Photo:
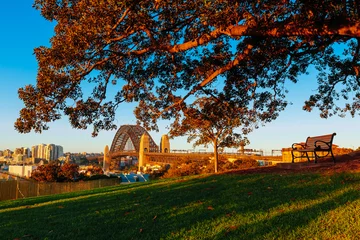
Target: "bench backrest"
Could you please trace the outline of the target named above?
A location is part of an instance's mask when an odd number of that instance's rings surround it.
[[[315,148],[315,142],[317,147],[318,146],[322,149],[329,149],[329,145],[330,145],[330,148],[332,145],[333,137],[337,134],[335,133],[331,134],[325,135],[320,136],[308,137],[306,141],[306,148]],[[323,142],[326,142],[330,144],[328,145],[324,143]],[[320,141],[324,141],[322,142]],[[318,141],[320,142],[317,142]]]

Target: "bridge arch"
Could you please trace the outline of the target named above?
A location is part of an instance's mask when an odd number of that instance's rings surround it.
[[[150,146],[149,152],[158,152],[158,147],[148,132],[142,127],[138,125],[122,125],[118,130],[112,142],[112,144],[110,150],[111,153],[124,151],[127,141],[130,139],[134,147],[136,152],[139,152],[141,136],[145,133],[149,136],[149,140]]]

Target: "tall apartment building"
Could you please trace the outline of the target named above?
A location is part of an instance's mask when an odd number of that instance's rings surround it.
[[[62,146],[58,145],[57,146],[56,145],[57,149],[58,158],[62,156],[64,156],[64,151]]]
[[[24,147],[23,149],[23,153],[22,153],[26,158],[30,158],[31,156],[31,150],[28,148]]]
[[[31,151],[32,153],[33,158],[44,159],[51,161],[57,160],[59,157],[63,156],[63,147],[58,145],[52,144],[40,144],[36,146],[33,146]]]
[[[55,149],[56,149],[54,144],[47,144],[45,148],[45,159],[51,161],[55,160],[54,157],[55,153]]]
[[[38,147],[38,153],[37,158],[44,159],[46,159],[45,151],[46,147],[46,144],[39,144]]]
[[[37,158],[38,152],[38,146],[32,146],[31,148],[31,152],[32,158],[35,158],[33,159]]]

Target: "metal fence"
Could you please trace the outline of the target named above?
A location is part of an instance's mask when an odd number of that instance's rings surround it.
[[[46,183],[42,182],[28,181],[20,179],[18,180],[0,181],[0,201],[5,200],[23,198],[56,194],[78,191],[85,190],[89,190],[102,187],[108,186],[112,186],[120,184],[121,180],[116,178],[112,178],[110,179],[101,179],[88,181],[78,182],[65,182],[59,183],[55,182],[51,182]]]

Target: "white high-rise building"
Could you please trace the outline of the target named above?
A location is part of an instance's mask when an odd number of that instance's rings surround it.
[[[38,158],[37,155],[38,157],[38,146],[32,146],[31,150],[32,158],[35,158],[33,159]]]
[[[58,159],[59,157],[63,156],[63,147],[58,145],[52,144],[40,144],[36,146],[33,146],[32,149],[32,154],[33,158],[45,159],[49,161],[53,161]]]
[[[53,161],[57,159],[57,156],[55,156],[55,148],[56,150],[55,144],[47,144],[45,150],[45,159],[51,161]]]
[[[45,154],[46,146],[45,144],[39,144],[38,147],[38,153],[37,158],[43,159],[47,159],[46,158]]]

